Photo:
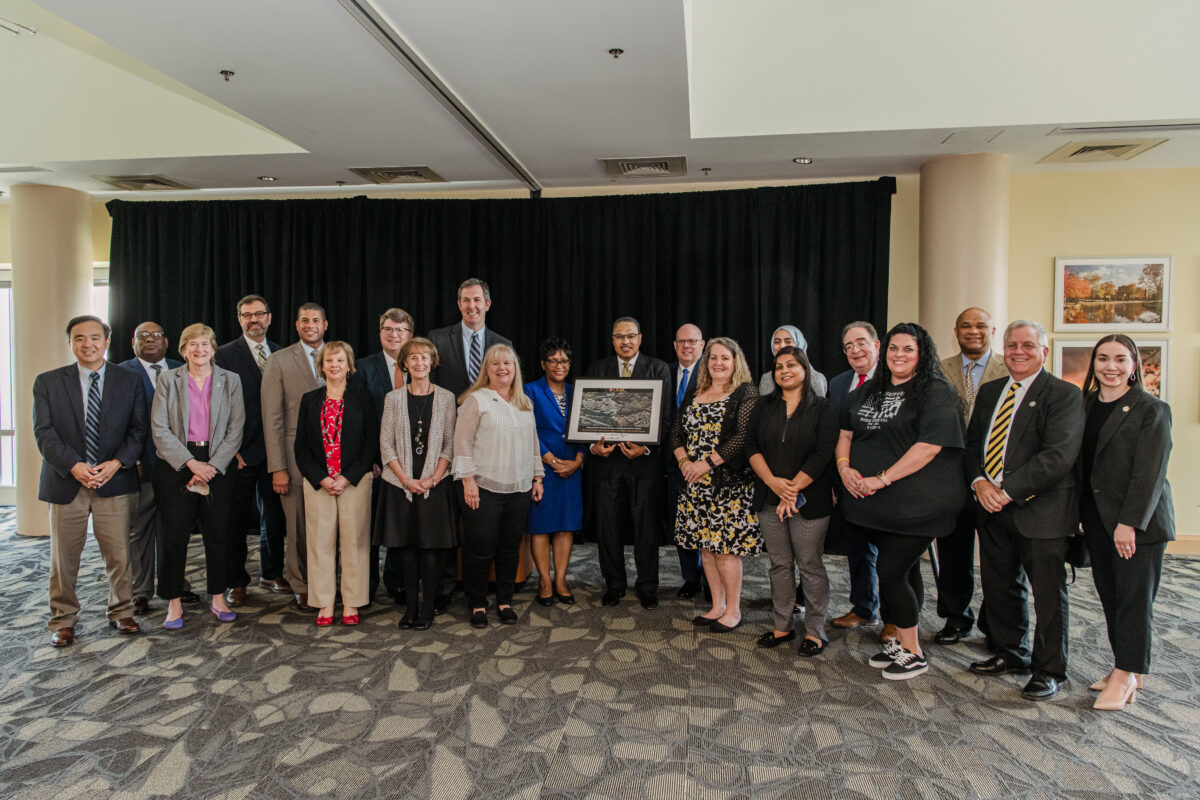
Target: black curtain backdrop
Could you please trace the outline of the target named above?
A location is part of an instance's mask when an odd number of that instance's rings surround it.
[[[875,181],[731,191],[529,200],[415,200],[375,199],[134,202],[114,200],[106,204],[113,221],[110,261],[110,311],[114,334],[111,356],[117,361],[131,356],[131,332],[140,321],[155,320],[169,333],[173,356],[181,328],[200,320],[212,326],[222,344],[239,334],[234,303],[248,292],[266,296],[274,315],[269,337],[285,345],[296,341],[295,309],[306,300],[324,305],[330,325],[327,340],[346,339],[360,356],[379,351],[378,315],[393,305],[412,313],[419,334],[457,322],[456,288],[463,279],[476,276],[489,283],[493,302],[487,325],[515,341],[528,381],[540,376],[536,348],[547,335],[564,336],[574,348],[575,374],[611,350],[610,325],[617,316],[632,315],[643,324],[643,351],[671,362],[674,331],[684,322],[698,323],[706,337],[731,336],[743,346],[756,377],[768,366],[769,336],[780,323],[796,324],[806,335],[814,366],[831,377],[847,367],[840,350],[840,328],[851,319],[886,322],[891,198],[896,181],[889,177]]]

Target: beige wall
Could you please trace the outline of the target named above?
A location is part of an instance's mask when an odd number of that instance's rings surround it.
[[[0,264],[11,264],[12,260],[11,237],[11,206],[8,203],[0,204]]]

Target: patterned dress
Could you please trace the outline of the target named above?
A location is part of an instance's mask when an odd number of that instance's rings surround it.
[[[713,484],[711,471],[695,483],[685,483],[681,490],[675,526],[675,539],[680,546],[691,549],[702,549],[713,553],[746,556],[758,555],[762,549],[757,516],[753,509],[753,483],[748,481],[718,488]],[[720,401],[704,404],[692,403],[687,406],[683,422],[688,459],[701,459],[713,452],[716,447],[728,398]]]

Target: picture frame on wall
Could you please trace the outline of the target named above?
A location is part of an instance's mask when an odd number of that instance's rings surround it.
[[[1123,258],[1076,258],[1060,257],[1055,259],[1055,313],[1053,329],[1057,332],[1157,332],[1169,330],[1171,279],[1171,258],[1155,256]]]
[[[1054,341],[1053,374],[1073,384],[1082,389],[1086,375],[1091,352],[1100,337],[1089,339],[1075,339],[1056,337]],[[1168,340],[1136,340],[1143,367],[1144,387],[1151,395],[1167,401],[1167,386]]]

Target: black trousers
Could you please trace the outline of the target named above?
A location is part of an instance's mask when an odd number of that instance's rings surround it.
[[[924,588],[920,570],[921,557],[933,540],[933,538],[866,529],[846,523],[847,529],[854,528],[874,545],[878,553],[876,565],[881,606],[886,607],[889,613],[883,620],[900,628],[911,628],[918,624],[920,611],[924,601]]]
[[[658,590],[659,534],[659,500],[661,479],[653,477],[639,477],[626,471],[595,479],[595,512],[598,553],[601,571],[608,587],[623,592],[628,584],[624,554],[623,535],[627,530],[633,532],[635,564],[637,571],[636,590],[638,594],[653,594]]]
[[[1098,520],[1089,520],[1085,512],[1084,523],[1085,540],[1091,557],[1093,578],[1105,616],[1109,641],[1114,654],[1115,668],[1139,674],[1149,673],[1151,662],[1153,604],[1160,582],[1166,542],[1137,544],[1133,557],[1125,559],[1117,555],[1112,536]]]
[[[384,548],[374,545],[369,545],[370,555],[369,578],[369,599],[373,602],[380,582],[380,549],[384,550],[384,558],[382,577],[385,588],[389,596],[394,598],[395,594],[405,587],[404,571],[399,554],[393,552],[396,548]],[[380,492],[385,482],[377,478],[372,484],[371,514],[370,531],[374,532]]]
[[[987,621],[989,635],[999,654],[1010,662],[1028,665],[1034,670],[1062,680],[1066,678],[1069,610],[1065,566],[1068,538],[1033,539],[1022,535],[1014,525],[1011,505],[994,514],[983,513],[979,525],[982,588],[987,608]],[[1028,590],[1021,574],[1026,575],[1033,593],[1037,622],[1031,651],[1029,641]]]
[[[192,476],[188,467],[176,472],[164,459],[159,459],[153,479],[160,518],[160,533],[163,543],[163,556],[159,564],[158,597],[168,600],[178,598],[183,592],[188,545],[192,528],[199,521],[204,544],[206,571],[206,591],[213,595],[221,594],[226,588],[229,519],[232,507],[233,482],[231,476],[218,473],[209,484],[209,494],[205,496],[188,491],[186,487]],[[203,462],[208,460],[207,447],[188,446],[192,455]]]
[[[975,587],[974,564],[976,529],[979,507],[973,500],[966,505],[960,513],[953,532],[948,536],[937,539],[938,568],[937,583],[938,595],[937,614],[946,620],[948,625],[962,631],[969,631],[976,620],[971,605]]]
[[[236,461],[230,464],[228,476],[233,483],[228,549],[228,587],[246,587],[251,579],[246,567],[248,552],[246,541],[248,524],[259,533],[260,577],[269,580],[280,578],[283,573],[286,522],[278,495],[273,491],[271,474],[267,472],[265,462],[258,465],[246,465],[242,470],[236,470]]]
[[[464,536],[462,550],[462,565],[464,588],[469,608],[486,608],[486,594],[489,570],[494,560],[497,605],[511,605],[519,559],[520,546],[532,500],[530,492],[497,493],[481,489],[479,507],[473,510],[463,504]]]

